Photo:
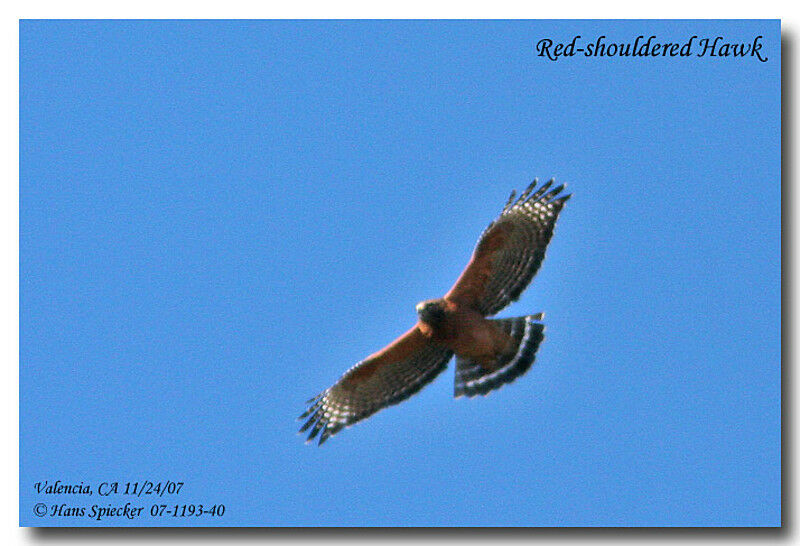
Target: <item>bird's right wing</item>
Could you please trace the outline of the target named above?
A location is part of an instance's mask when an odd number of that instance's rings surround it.
[[[299,417],[308,419],[299,432],[311,428],[308,441],[320,434],[319,445],[342,429],[366,418],[384,408],[402,401],[412,396],[444,370],[453,353],[447,348],[429,341],[416,326],[379,352],[373,354],[351,368],[331,387],[307,402],[311,406]]]

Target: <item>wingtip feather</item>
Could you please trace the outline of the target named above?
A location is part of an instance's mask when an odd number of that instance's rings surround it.
[[[520,196],[517,203],[521,203],[525,201],[530,194],[538,184],[538,178],[534,178],[534,179],[524,191]]]
[[[551,186],[554,182],[554,179],[551,180],[539,187],[535,193],[529,197],[526,201],[537,201]]]

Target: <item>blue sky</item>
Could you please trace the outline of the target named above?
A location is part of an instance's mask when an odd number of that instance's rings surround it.
[[[20,28],[20,522],[25,525],[777,525],[780,521],[780,27],[778,21],[200,22],[22,21]],[[511,189],[523,189],[534,176],[566,182],[574,195],[563,212],[540,273],[521,299],[499,316],[546,312],[547,337],[530,372],[486,398],[453,400],[451,369],[411,399],[341,433],[317,449],[295,434],[304,401],[334,382],[349,366],[385,345],[414,324],[416,302],[443,295],[462,270],[482,229],[496,216]],[[762,34],[767,63],[748,58],[570,58],[552,62],[534,54],[539,38],[568,41],[576,35],[627,40],[652,33],[666,41],[718,35],[745,43]],[[222,518],[144,518],[140,520],[35,517],[31,508],[40,501],[78,506],[137,503],[226,505]],[[58,479],[68,483],[183,481],[182,494],[167,500],[36,495],[33,482]]]

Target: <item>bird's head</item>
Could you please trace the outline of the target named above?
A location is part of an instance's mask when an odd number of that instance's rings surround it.
[[[440,324],[445,318],[445,309],[442,300],[428,300],[418,303],[416,306],[417,313],[421,321],[433,326]]]

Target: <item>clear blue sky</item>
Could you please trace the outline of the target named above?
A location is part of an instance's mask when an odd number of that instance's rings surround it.
[[[23,22],[20,28],[20,237],[21,523],[28,525],[92,525],[93,519],[34,517],[35,502],[76,506],[168,503],[225,504],[224,517],[103,520],[98,524],[189,525],[774,525],[780,522],[780,27],[778,22]],[[511,189],[524,187],[535,176],[567,182],[574,195],[562,214],[541,272],[521,299],[500,316],[546,312],[547,337],[529,374],[485,398],[453,400],[452,368],[415,397],[337,435],[319,449],[296,434],[305,400],[334,382],[349,367],[413,325],[417,301],[443,295],[463,268],[481,231],[498,213]],[[578,33],[587,41],[603,34],[621,41],[652,33],[666,41],[718,35],[745,43],[762,34],[766,64],[750,58],[570,58],[553,62],[534,55],[539,38],[568,41]],[[35,481],[73,482],[183,480],[183,492],[169,499],[36,495]]]

